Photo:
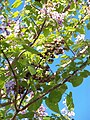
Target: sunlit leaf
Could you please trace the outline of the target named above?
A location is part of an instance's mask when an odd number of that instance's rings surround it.
[[[74,110],[73,98],[72,97],[72,92],[70,92],[68,96],[67,94],[66,101],[66,102],[68,109],[72,111],[73,110]]]
[[[14,0],[16,1],[12,4],[12,8],[16,8],[20,6],[22,2],[21,0]]]
[[[53,111],[59,113],[60,113],[59,108],[59,107],[58,103],[55,103],[51,101],[51,100],[47,98],[45,102],[48,107]]]
[[[29,67],[28,65],[28,69],[31,74],[32,75],[36,74],[36,70],[35,70],[34,66],[30,65]]]

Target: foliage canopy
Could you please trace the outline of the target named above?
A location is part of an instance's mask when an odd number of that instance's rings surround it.
[[[27,118],[31,120],[35,119],[37,120],[41,119],[46,120],[63,120],[70,119],[70,116],[61,114],[58,103],[59,103],[63,95],[68,88],[66,83],[69,82],[71,83],[73,87],[77,87],[82,83],[84,78],[88,77],[90,75],[90,71],[85,68],[90,65],[90,39],[85,39],[86,29],[90,30],[90,1],[85,2],[84,0],[41,0],[17,0],[11,5],[10,1],[6,0],[0,0],[0,45],[1,49],[0,52],[1,56],[0,57],[1,61],[0,66],[0,120],[6,120],[11,119],[11,120]],[[47,114],[40,115],[40,111],[43,101],[52,111],[56,112],[56,116],[54,113],[52,116],[45,115]],[[72,95],[71,91],[66,97],[66,102],[68,111],[73,111],[74,107]],[[58,62],[56,66],[57,70],[53,72],[53,68],[51,67],[58,58]],[[18,10],[19,6],[23,6],[22,10]]]

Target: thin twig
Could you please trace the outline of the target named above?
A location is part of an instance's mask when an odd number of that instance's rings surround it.
[[[28,45],[31,47],[32,47],[38,38],[41,33],[46,21],[46,17],[41,27],[37,33],[37,36],[36,33],[33,37],[34,41]],[[26,52],[26,50],[24,50],[17,56],[19,57],[17,57],[13,60],[12,65],[17,61],[19,60],[19,59],[22,55],[22,54]]]
[[[10,119],[13,120],[15,120],[16,116],[17,116],[18,112],[15,112],[14,116]]]
[[[46,20],[46,17],[41,27],[37,33],[37,35],[35,34],[33,38],[34,40],[31,45],[30,43],[30,46],[33,46],[36,41],[41,33],[45,24]]]
[[[23,96],[21,100],[18,108],[20,109],[20,107],[26,95],[27,95],[28,89],[27,89]]]
[[[71,51],[74,56],[75,56],[75,54],[73,50],[69,47],[66,41],[64,41],[69,50]]]
[[[70,1],[68,5],[63,11],[63,13],[64,13],[69,10],[72,3],[72,1]],[[76,3],[77,5],[78,0],[76,0],[75,4]]]

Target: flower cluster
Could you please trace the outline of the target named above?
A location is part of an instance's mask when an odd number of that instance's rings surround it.
[[[63,102],[63,104],[66,106],[61,110],[61,114],[64,116],[69,116],[67,117],[72,118],[74,115],[75,117],[75,115],[74,111],[72,111],[68,110],[68,108],[66,102],[66,98]]]
[[[10,25],[5,22],[5,17],[2,15],[0,15],[0,24],[1,22],[0,29],[0,33],[1,33],[5,36],[9,35],[11,31],[7,29],[10,29],[9,26]]]
[[[87,0],[88,5],[90,5],[90,0]]]
[[[90,17],[90,3],[89,1],[89,6],[87,8],[86,7],[87,13]]]
[[[16,38],[19,34],[20,35],[22,36],[24,34],[21,30],[22,28],[26,28],[26,25],[21,23],[21,22],[20,18],[17,18],[17,20],[11,20],[10,18],[6,21],[5,17],[2,15],[0,15],[0,35],[1,33],[4,37],[8,37],[7,36],[12,34],[13,32]]]
[[[14,94],[15,91],[14,90],[16,84],[13,80],[9,80],[11,81],[6,82],[5,86],[7,94],[8,94],[9,97],[10,94]]]
[[[46,110],[46,109],[43,105],[43,103],[39,108],[34,115],[35,118],[38,118],[38,120],[43,120],[43,117],[49,115],[45,112]]]
[[[45,112],[46,108],[42,105],[44,104],[42,104],[35,113],[34,116],[35,119],[39,120],[43,120],[43,117],[49,115]],[[27,109],[24,110],[19,112],[19,113],[23,115],[27,113]],[[28,118],[24,118],[24,120],[30,120]]]
[[[81,41],[85,41],[85,35],[84,34],[80,34],[78,35],[77,36],[75,42],[76,44],[80,42]]]
[[[53,3],[50,7],[50,5],[44,5],[42,9],[41,9],[39,13],[40,13],[43,18],[45,15],[46,15],[54,20],[60,25],[62,25],[63,20],[64,22],[65,13],[60,13],[56,11],[55,6],[57,4]]]

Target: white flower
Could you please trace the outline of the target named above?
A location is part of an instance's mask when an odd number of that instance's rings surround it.
[[[90,3],[89,6],[86,8],[87,12],[87,13],[90,17]]]
[[[43,117],[48,115],[45,111],[46,109],[43,105],[42,103],[41,105],[35,113],[34,116],[34,118],[38,118],[39,120],[43,120]]]
[[[62,115],[67,115],[68,113],[68,109],[66,107],[62,109],[61,112]]]
[[[90,6],[90,0],[87,0],[87,2]]]
[[[85,41],[85,35],[84,34],[80,34],[78,35],[77,36],[75,42],[76,43],[77,43],[82,40]]]
[[[85,36],[84,34],[81,34],[76,37],[78,40],[84,40]]]
[[[19,25],[20,23],[19,19],[18,21],[17,19],[16,24],[14,27],[14,33],[17,37],[17,35],[20,30],[19,26],[20,27]]]
[[[75,113],[73,111],[69,111],[71,112],[68,112],[68,116],[71,117],[75,116]]]

